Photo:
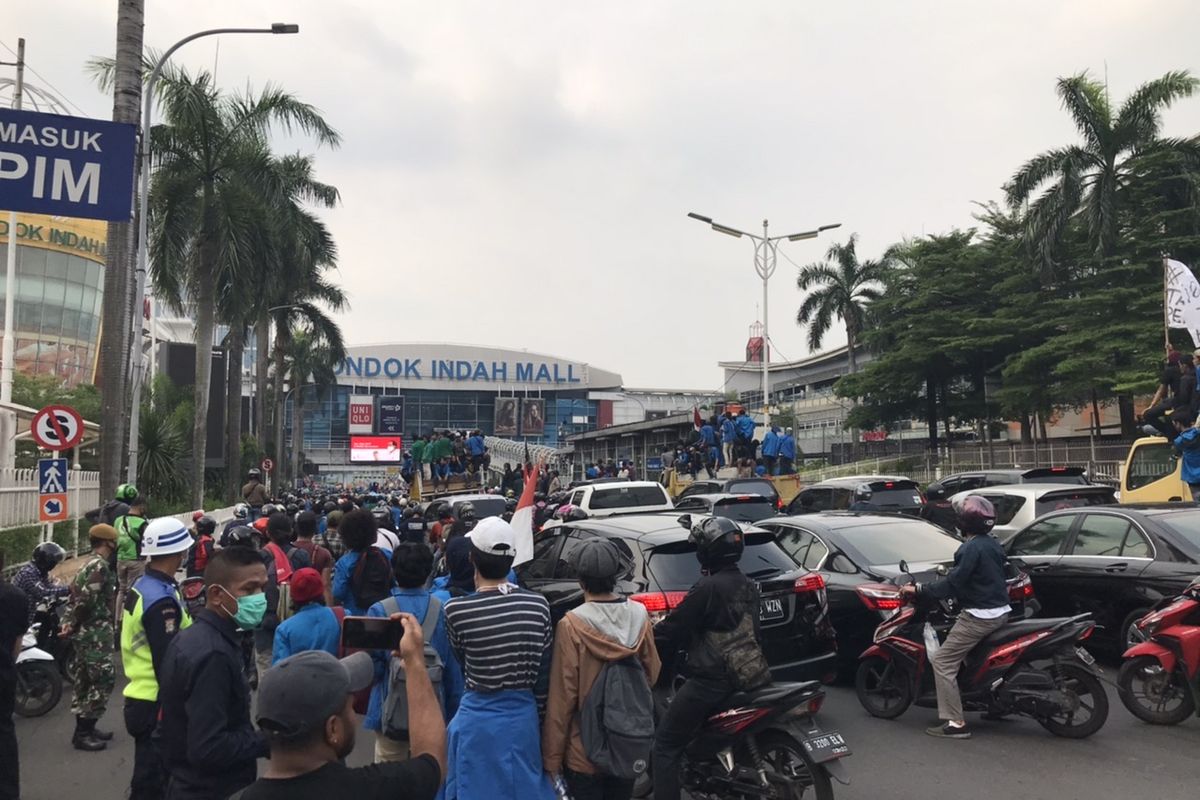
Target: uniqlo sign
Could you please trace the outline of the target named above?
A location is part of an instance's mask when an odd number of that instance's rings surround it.
[[[370,395],[352,395],[349,399],[348,432],[352,434],[369,434],[374,433],[375,410],[375,398]]]

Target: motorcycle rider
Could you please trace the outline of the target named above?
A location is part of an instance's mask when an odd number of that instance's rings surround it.
[[[684,750],[707,717],[731,694],[764,685],[771,680],[758,640],[759,614],[758,587],[738,567],[744,549],[743,532],[737,523],[727,518],[708,517],[693,525],[689,537],[704,574],[675,609],[655,627],[655,642],[664,666],[660,676],[660,684],[675,671],[668,668],[680,649],[687,647],[686,681],[672,700],[655,733],[652,758],[655,800],[678,800],[680,796],[679,763]],[[750,665],[747,671],[733,669],[734,661]]]
[[[960,666],[975,645],[1006,623],[1010,610],[1005,574],[1006,555],[1000,544],[990,533],[996,521],[994,506],[982,496],[970,495],[957,506],[958,527],[965,540],[955,553],[955,564],[946,577],[926,585],[912,584],[901,587],[901,597],[907,599],[922,597],[938,600],[955,598],[963,608],[946,640],[930,659],[935,678],[940,723],[925,730],[931,736],[958,739],[970,739],[971,733],[965,722],[957,679]]]
[[[38,605],[43,602],[68,595],[71,587],[54,581],[50,576],[50,571],[65,559],[66,551],[55,542],[44,542],[35,547],[30,560],[14,574],[12,584],[24,592],[28,600],[28,613],[27,626],[32,623]]]
[[[253,522],[261,516],[269,516],[269,512],[263,508],[268,503],[269,497],[265,486],[261,481],[261,472],[257,468],[249,470],[247,483],[242,488],[242,496],[249,508],[249,522]]]

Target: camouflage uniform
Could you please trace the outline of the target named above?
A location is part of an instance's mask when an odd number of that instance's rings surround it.
[[[115,671],[113,659],[114,629],[111,613],[117,588],[116,574],[103,557],[93,554],[84,564],[72,582],[71,597],[65,620],[73,629],[72,638],[75,655],[71,667],[74,695],[72,713],[81,718],[94,720],[103,716],[110,696],[115,687]]]

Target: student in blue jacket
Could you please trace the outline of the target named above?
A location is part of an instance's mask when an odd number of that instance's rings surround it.
[[[1173,442],[1174,448],[1182,457],[1181,474],[1182,480],[1190,486],[1193,501],[1200,504],[1200,430],[1192,426],[1195,420],[1186,410],[1181,409],[1172,414],[1172,422],[1178,435]]]
[[[324,584],[320,573],[309,566],[294,572],[289,581],[290,592],[295,613],[276,627],[274,634],[272,657],[272,664],[297,653],[310,650],[322,650],[334,656],[338,655],[340,636],[340,622],[335,612],[326,606],[324,600]]]

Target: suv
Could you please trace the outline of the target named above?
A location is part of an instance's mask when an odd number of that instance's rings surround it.
[[[775,485],[769,478],[761,477],[743,477],[739,478],[698,480],[689,483],[679,494],[676,498],[676,503],[684,499],[695,495],[716,494],[749,494],[760,495],[767,498],[777,509],[782,507],[781,500]]]
[[[806,487],[792,500],[784,513],[789,516],[829,510],[849,510],[877,512],[897,512],[912,516],[919,516],[925,500],[917,483],[905,477],[893,476],[852,476],[825,480]]]
[[[1025,485],[1003,485],[964,492],[951,498],[951,502],[970,495],[982,496],[992,503],[996,513],[995,524],[991,534],[1004,543],[1019,531],[1051,511],[1088,506],[1110,505],[1117,503],[1113,487],[1095,485],[1053,484],[1036,483]]]
[[[940,496],[948,497],[958,493],[991,486],[1033,483],[1046,483],[1080,485],[1090,485],[1083,467],[1049,467],[1028,469],[994,469],[950,475],[928,484],[927,495],[941,492]]]
[[[582,602],[582,592],[569,555],[582,541],[599,536],[614,541],[627,558],[626,569],[619,579],[616,591],[645,605],[653,622],[658,622],[683,599],[701,575],[693,544],[688,543],[689,531],[676,515],[656,514],[580,520],[545,529],[535,539],[533,560],[516,568],[520,584],[547,597],[555,621]],[[836,636],[830,620],[823,578],[798,567],[776,542],[773,533],[748,526],[740,568],[758,584],[761,596],[760,617],[761,644],[776,681],[829,680],[836,671]]]
[[[598,483],[578,487],[571,490],[568,502],[581,509],[590,517],[603,517],[621,514],[641,513],[673,510],[674,506],[664,487],[654,481],[616,481],[618,482]]]
[[[676,500],[675,511],[698,515],[712,515],[731,519],[737,522],[752,523],[775,516],[777,512],[775,505],[770,502],[769,498],[755,494],[739,494],[718,493],[714,494],[695,494]]]
[[[450,506],[454,518],[458,520],[460,508],[467,503],[471,503],[478,519],[503,515],[506,510],[506,497],[496,494],[472,494],[468,495],[456,495],[449,498],[432,501],[425,506],[424,513],[426,521],[433,522],[440,518],[442,511],[446,506]]]

